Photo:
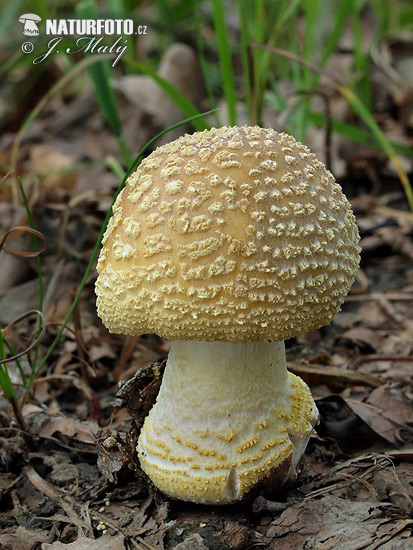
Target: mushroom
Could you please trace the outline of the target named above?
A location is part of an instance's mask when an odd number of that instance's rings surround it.
[[[39,30],[36,22],[40,22],[42,18],[37,15],[29,13],[30,14],[25,14],[20,16],[18,21],[21,23],[24,23],[24,27],[22,33],[27,36],[39,36]]]
[[[218,504],[232,503],[265,488],[279,486],[293,474],[319,416],[307,384],[286,369],[284,340],[327,324],[339,309],[354,280],[359,261],[358,231],[350,205],[332,176],[307,148],[289,135],[267,128],[242,126],[213,129],[184,136],[157,149],[143,161],[116,200],[100,254],[96,287],[98,314],[111,332],[135,335],[152,332],[173,341],[159,395],[142,428],[137,447],[140,465],[157,487],[171,497],[199,503]]]

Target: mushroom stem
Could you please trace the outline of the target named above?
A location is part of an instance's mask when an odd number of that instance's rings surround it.
[[[143,469],[160,489],[170,496],[196,502],[223,504],[242,499],[264,477],[267,483],[274,477],[280,484],[290,476],[305,448],[318,414],[309,390],[302,380],[286,370],[284,342],[265,342],[245,343],[177,341],[172,344],[157,402],[146,419],[138,444],[139,457]]]

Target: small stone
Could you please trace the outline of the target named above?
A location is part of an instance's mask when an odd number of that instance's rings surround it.
[[[180,543],[174,547],[174,550],[208,550],[208,547],[204,544],[204,540],[199,534],[195,533],[187,537]]]

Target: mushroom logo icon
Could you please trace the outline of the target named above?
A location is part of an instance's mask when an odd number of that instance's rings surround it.
[[[37,14],[30,14],[25,14],[19,17],[18,22],[25,24],[23,29],[22,34],[28,36],[39,36],[39,30],[36,24],[42,20]]]

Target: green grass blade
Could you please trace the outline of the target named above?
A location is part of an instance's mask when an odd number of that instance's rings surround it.
[[[120,121],[117,110],[115,95],[109,83],[110,79],[110,73],[107,64],[100,62],[98,64],[89,67],[89,73],[93,82],[98,103],[101,110],[113,133],[118,137],[120,137],[122,131]]]
[[[358,144],[370,147],[377,150],[382,150],[382,148],[368,131],[337,119],[332,118],[331,122],[333,131],[342,136]],[[413,158],[413,148],[402,144],[390,141],[390,143],[393,148],[398,154]],[[312,123],[321,128],[325,127],[326,123],[326,116],[322,113],[313,111],[309,111],[309,117]]]
[[[153,70],[138,62],[126,60],[126,64],[138,71],[150,76],[162,89],[169,97],[181,110],[186,117],[191,118],[193,126],[198,130],[210,129],[210,124],[193,104],[175,86],[160,76]]]
[[[227,31],[227,26],[225,20],[225,15],[222,0],[212,0],[213,6],[214,27],[217,39],[218,52],[222,77],[224,93],[227,105],[228,111],[229,122],[232,126],[237,124],[236,105],[236,95],[232,59],[229,41]]]
[[[36,259],[36,267],[39,284],[39,311],[43,312],[43,301],[44,291],[43,278],[41,266],[40,256],[38,254],[35,259]],[[23,185],[20,177],[18,177],[18,182],[20,190],[23,200],[29,224],[32,229],[36,229],[34,227],[33,219]],[[38,240],[35,234],[32,234],[32,239],[34,250],[37,252],[39,249],[39,245]]]
[[[95,88],[96,98],[102,113],[115,136],[119,138],[122,133],[121,122],[118,114],[115,94],[110,84],[110,71],[106,62],[101,61],[88,68],[92,80]],[[97,17],[96,12],[97,12],[94,0],[85,0],[76,6],[76,13],[80,18],[89,19],[93,19]]]
[[[413,213],[413,191],[408,177],[402,166],[398,157],[392,145],[386,136],[376,122],[368,108],[365,105],[348,86],[338,86],[338,90],[347,100],[353,109],[360,117],[372,133],[389,159],[393,164],[398,175],[402,183],[410,209]]]
[[[200,0],[193,0],[196,35],[198,58],[204,79],[205,87],[210,107],[217,110],[214,111],[214,123],[216,127],[222,126],[222,124],[217,107],[215,98],[211,84],[210,73],[210,68],[207,60],[205,54],[204,44],[202,36],[201,19],[199,7]]]
[[[0,386],[5,396],[9,400],[13,399],[17,400],[16,394],[7,369],[6,364],[0,364]],[[6,342],[3,336],[2,330],[0,326],[0,360],[4,360],[6,358],[5,347]]]
[[[0,386],[6,398],[9,400],[13,399],[17,401],[17,397],[12,383],[7,370],[3,365],[0,365]]]
[[[17,50],[5,63],[4,61],[2,65],[0,68],[0,76],[1,76],[9,71],[16,64],[23,58],[24,54],[19,50]]]
[[[320,62],[320,66],[324,67],[331,55],[335,50],[343,33],[344,26],[348,17],[351,15],[353,7],[352,1],[337,2],[338,10],[335,19],[335,23],[333,28],[329,36],[322,55]]]
[[[106,158],[106,162],[105,162],[108,168],[121,180],[122,180],[125,174],[125,171],[121,165],[116,158],[110,156]]]
[[[368,68],[370,61],[369,56],[364,54],[363,47],[363,32],[361,20],[362,16],[361,11],[365,1],[360,2],[353,0],[355,7],[352,14],[353,37],[354,47],[354,73],[358,76],[354,86],[358,97],[361,99],[368,109],[372,110],[372,95],[370,78],[368,74]]]
[[[251,123],[253,118],[252,105],[252,73],[251,75],[252,68],[250,65],[248,44],[252,41],[249,35],[248,22],[249,21],[247,5],[247,0],[238,0],[238,9],[240,20],[240,24],[241,42],[240,46],[241,50],[241,55],[243,70],[245,94],[246,94],[246,102],[250,121]]]

